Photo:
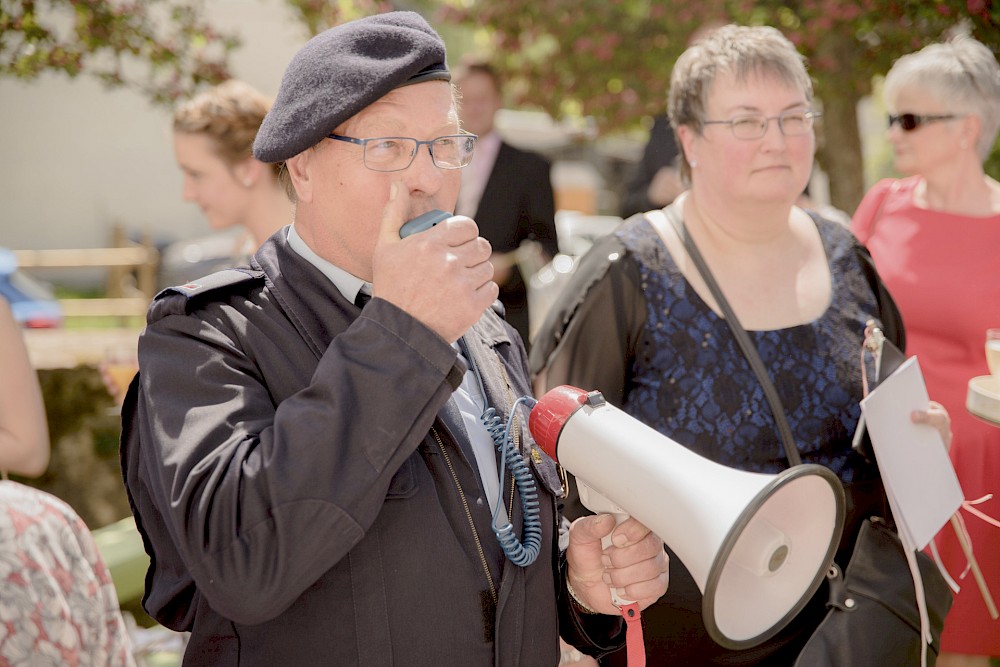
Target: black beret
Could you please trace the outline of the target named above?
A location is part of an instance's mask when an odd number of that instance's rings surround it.
[[[398,87],[430,80],[450,81],[443,40],[418,13],[398,11],[362,18],[324,31],[307,42],[293,58],[285,72],[275,102],[261,125],[253,146],[253,156],[264,162],[279,162],[294,156],[319,142],[343,122]]]

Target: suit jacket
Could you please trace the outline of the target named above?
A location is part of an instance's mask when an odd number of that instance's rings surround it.
[[[565,596],[556,531],[558,477],[551,459],[531,454],[530,438],[523,442],[539,492],[543,530],[542,550],[535,564],[522,568],[506,562],[491,530],[489,504],[480,487],[473,455],[454,416],[452,394],[466,371],[454,348],[392,303],[375,298],[361,311],[313,266],[288,247],[282,230],[263,245],[247,271],[229,270],[163,293],[153,302],[140,343],[140,370],[123,407],[122,465],[129,498],[151,562],[143,604],[153,617],[170,628],[192,632],[184,665],[551,665],[558,661],[557,634],[561,628],[596,653],[618,645],[620,626],[578,618]],[[511,398],[530,392],[523,350],[507,325],[490,309],[466,337],[482,374],[488,398],[506,420]],[[518,502],[511,519],[519,532],[522,518]]]
[[[475,218],[482,236],[491,242],[495,252],[509,252],[517,249],[523,240],[538,241],[551,258],[558,252],[558,248],[554,217],[555,212],[554,197],[550,177],[550,165],[543,157],[502,142],[494,166],[479,202]],[[515,266],[514,274],[509,282],[501,288],[500,299],[506,310],[506,318],[518,331],[527,347],[529,330],[526,287],[523,277]]]
[[[665,113],[654,117],[654,124],[650,131],[649,139],[635,173],[628,183],[621,206],[621,216],[626,219],[632,215],[661,207],[651,202],[646,191],[660,167],[675,166],[680,153],[671,124]]]

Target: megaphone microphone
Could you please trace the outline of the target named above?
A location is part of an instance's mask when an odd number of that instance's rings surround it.
[[[774,475],[742,471],[720,465],[693,452],[607,403],[601,394],[564,385],[547,392],[530,412],[529,429],[538,446],[577,478],[583,503],[593,510],[631,515],[648,527],[674,551],[688,569],[703,594],[703,617],[708,633],[719,645],[736,650],[754,647],[778,633],[804,607],[820,585],[832,561],[842,532],[845,512],[844,490],[839,480],[828,468],[813,464],[799,465]]]

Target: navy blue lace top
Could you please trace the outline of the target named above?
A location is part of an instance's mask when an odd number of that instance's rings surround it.
[[[690,286],[649,221],[637,215],[602,240],[582,259],[562,297],[561,311],[551,314],[536,339],[532,357],[532,371],[546,370],[546,385],[568,384],[587,389],[599,389],[611,403],[692,450],[719,463],[744,470],[775,473],[789,467],[774,418],[759,383],[723,317],[716,315]],[[813,322],[784,329],[749,332],[779,393],[803,462],[827,465],[845,482],[853,481],[864,461],[850,449],[859,418],[862,393],[860,351],[866,320],[879,317],[876,298],[859,262],[856,239],[844,226],[815,217],[832,275],[831,301],[825,312]]]
[[[631,384],[622,409],[703,456],[731,467],[773,474],[789,467],[773,416],[762,389],[723,317],[716,315],[686,281],[657,234],[645,219],[635,218],[617,232],[631,259],[637,264],[646,303],[646,321],[634,352]],[[749,332],[781,397],[803,463],[820,463],[830,468],[845,482],[852,481],[858,457],[852,454],[851,441],[859,419],[862,390],[859,353],[866,321],[877,313],[874,295],[858,267],[851,233],[840,225],[820,220],[818,226],[830,266],[833,284],[831,303],[822,316],[813,322],[785,329]]]

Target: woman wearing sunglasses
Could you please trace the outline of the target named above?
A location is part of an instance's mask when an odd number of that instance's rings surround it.
[[[889,112],[888,138],[894,149],[895,167],[905,178],[881,180],[864,198],[854,216],[851,227],[873,255],[879,272],[894,296],[906,322],[907,352],[919,357],[929,393],[945,405],[952,419],[953,443],[949,451],[966,497],[972,501],[993,492],[993,498],[977,506],[989,516],[1000,517],[1000,429],[971,417],[964,408],[969,378],[988,373],[984,352],[985,329],[1000,326],[1000,273],[997,269],[997,254],[1000,250],[1000,183],[984,173],[983,166],[1000,129],[1000,66],[988,48],[970,38],[961,37],[946,43],[932,45],[898,60],[885,78],[885,97]],[[988,666],[990,656],[1000,655],[1000,626],[991,620],[975,584],[966,579],[945,624],[939,667]],[[966,521],[979,563],[994,594],[1000,590],[1000,530],[972,517]],[[937,536],[937,544],[946,566],[954,576],[961,574],[967,563],[950,527]]]

